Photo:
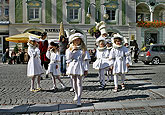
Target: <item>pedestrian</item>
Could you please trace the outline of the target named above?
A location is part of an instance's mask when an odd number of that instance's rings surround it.
[[[41,38],[39,42],[40,56],[42,68],[44,65],[44,67],[47,72],[49,61],[49,60],[46,56],[46,54],[48,46],[48,40],[46,40],[47,36],[47,34],[48,33],[44,32],[41,34]],[[46,74],[46,78],[48,78],[48,74]]]
[[[42,73],[43,75],[43,71],[41,65],[40,55],[40,51],[38,47],[38,43],[36,42],[39,42],[39,39],[32,36],[29,36],[28,49],[28,53],[30,57],[29,62],[28,60],[27,72],[27,76],[32,78],[31,81],[31,86],[30,91],[35,92],[35,91],[39,91],[41,90],[40,83],[40,77]],[[37,81],[37,87],[35,90],[34,85],[34,84],[36,76],[38,76]]]
[[[106,70],[107,76],[107,81],[110,82],[114,81],[113,74],[112,73],[112,69],[111,68],[107,68]],[[109,39],[106,39],[106,44],[107,42],[106,46],[106,50],[107,48],[109,55],[112,48],[112,44],[111,39],[107,38]],[[110,77],[111,75],[111,79]],[[108,58],[109,58],[109,57],[108,56]]]
[[[4,54],[2,56],[2,60],[3,64],[7,62],[7,59],[8,61],[10,59],[9,54],[9,48],[6,48],[6,50]]]
[[[49,60],[50,58],[50,62],[48,66],[47,74],[51,73],[50,74],[52,75],[53,87],[52,89],[55,91],[59,90],[58,89],[56,83],[56,78],[58,79],[61,84],[61,85],[64,90],[65,86],[64,83],[61,81],[60,76],[60,58],[59,49],[59,45],[57,43],[51,42],[50,41],[50,46],[48,48],[46,55]]]
[[[66,72],[66,60],[65,53],[67,48],[68,42],[67,38],[64,37],[66,36],[61,35],[60,38],[59,46],[60,50],[61,62],[61,68],[60,69],[62,76],[65,76]]]
[[[93,68],[99,70],[99,75],[100,85],[102,85],[98,88],[103,89],[104,89],[106,85],[105,82],[105,77],[104,73],[107,68],[109,68],[109,59],[108,61],[109,54],[108,50],[106,48],[106,44],[105,37],[104,39],[101,35],[98,39],[97,37],[96,44],[98,44],[98,47],[96,51],[96,60],[93,64]]]
[[[67,60],[68,61],[70,61],[68,66],[66,74],[72,76],[73,83],[73,87],[75,92],[75,96],[73,100],[76,101],[77,99],[77,106],[81,106],[81,102],[82,86],[82,80],[83,76],[87,75],[89,66],[89,63],[90,57],[85,44],[84,41],[84,36],[80,33],[74,33],[76,34],[72,34],[69,38],[69,41],[70,45],[69,49],[66,54]]]
[[[111,51],[110,52],[109,59],[111,60],[113,71],[114,79],[115,89],[114,87],[114,92],[117,92],[118,90],[118,76],[122,77],[121,78],[121,87],[123,91],[125,88],[124,79],[125,81],[125,73],[129,72],[128,71],[128,68],[131,61],[129,57],[130,56],[130,52],[129,52],[128,48],[126,48],[123,44],[123,36],[119,35],[120,34],[115,34],[113,38],[112,36],[113,47]]]

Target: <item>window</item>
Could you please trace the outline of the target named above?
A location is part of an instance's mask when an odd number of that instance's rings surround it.
[[[81,20],[81,0],[69,0],[67,3],[66,1],[67,5],[67,21],[70,22],[74,22],[79,23]]]
[[[7,6],[4,11],[5,16],[9,16],[9,8]]]
[[[150,14],[138,13],[137,14],[137,18],[136,16],[137,19],[135,20],[140,21],[150,21]]]
[[[29,8],[29,20],[35,19],[39,19],[39,8]]]
[[[69,9],[70,11],[69,12],[70,14],[69,15],[71,20],[76,20],[77,19],[78,21],[78,9]]]
[[[165,52],[165,46],[160,46],[160,51]]]
[[[152,51],[159,51],[159,49],[160,51],[159,46],[153,46]]]
[[[115,10],[111,10],[107,9],[106,12],[108,15],[108,17],[109,15],[108,20],[112,21],[110,20],[117,20],[115,19],[116,13],[116,11]]]
[[[39,23],[41,20],[41,15],[42,1],[40,0],[29,0],[28,2],[27,0],[27,4],[28,14],[27,12],[28,16],[28,21],[31,22]]]

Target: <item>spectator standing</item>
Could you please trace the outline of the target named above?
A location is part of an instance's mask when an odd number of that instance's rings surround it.
[[[9,53],[9,48],[6,48],[6,50],[2,57],[2,62],[5,63],[6,63],[9,58],[10,60]]]
[[[61,68],[60,68],[62,76],[64,76],[66,73],[66,59],[65,54],[68,44],[68,40],[69,39],[65,38],[65,36],[61,35],[60,38],[59,46],[60,50],[61,62]]]
[[[48,40],[46,40],[47,34],[48,33],[44,32],[41,34],[41,38],[39,42],[40,56],[42,68],[44,65],[44,67],[47,72],[48,68],[49,60],[46,56],[46,54],[48,46]],[[46,78],[48,78],[48,74],[46,74]]]

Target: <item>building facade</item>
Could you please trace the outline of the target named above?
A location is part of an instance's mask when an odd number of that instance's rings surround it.
[[[120,33],[130,41],[133,40],[137,40],[140,48],[143,45],[148,44],[150,39],[153,39],[155,43],[163,43],[165,40],[165,26],[156,27],[150,26],[152,27],[137,26],[137,22],[158,20],[159,21],[165,21],[165,4],[164,0],[11,0],[9,4],[9,36],[26,32],[30,32],[35,34],[39,34],[44,31],[48,32],[48,39],[54,39],[58,40],[60,24],[62,21],[64,25],[64,29],[74,29],[84,34],[86,38],[86,42],[88,49],[93,49],[95,46],[95,38],[91,36],[87,31],[94,26],[95,26],[95,22],[106,21],[108,34],[110,35],[114,33]],[[14,47],[14,43],[9,42],[9,47]],[[90,18],[86,16],[90,12]]]
[[[9,45],[9,42],[5,41],[5,36],[6,38],[9,34],[9,0],[0,0],[0,56],[2,54]]]

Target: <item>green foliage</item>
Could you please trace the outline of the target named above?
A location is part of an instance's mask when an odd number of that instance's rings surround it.
[[[63,11],[62,13],[63,7],[62,8],[63,4],[62,6],[62,0],[56,0],[56,5],[57,19],[57,23],[59,23],[63,22],[62,18],[63,20]]]
[[[51,23],[52,21],[52,5],[51,0],[46,0],[45,5],[45,10],[46,8],[45,13],[46,23]]]
[[[92,37],[96,31],[96,26],[94,26],[88,30],[88,32]]]
[[[23,2],[22,4],[23,0],[15,0],[15,23],[23,23]]]

